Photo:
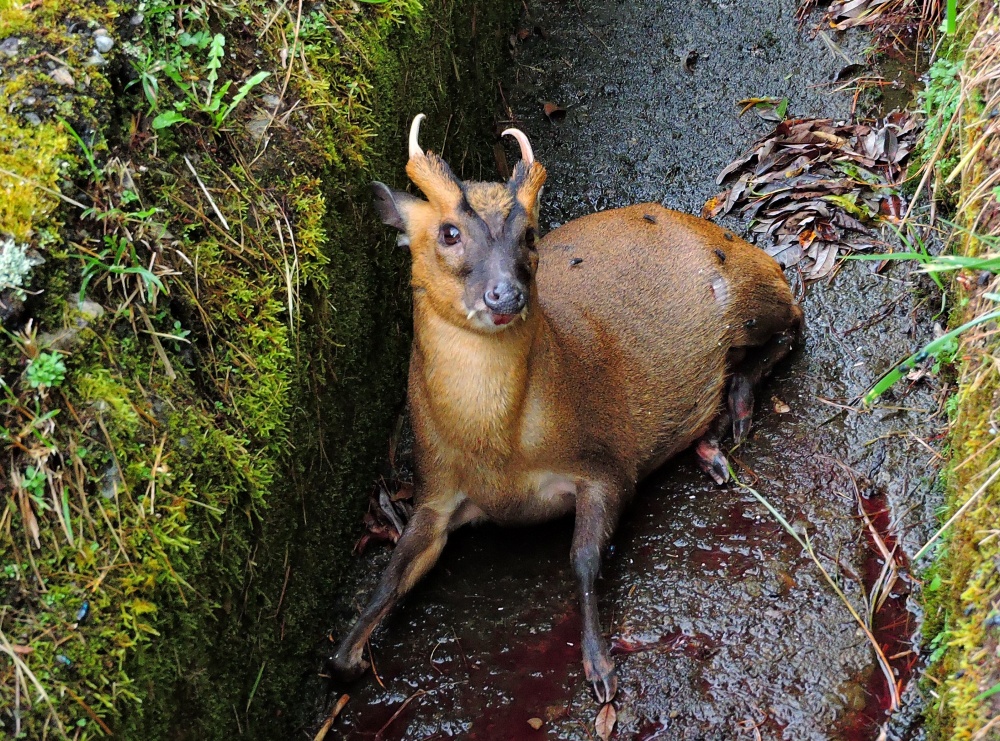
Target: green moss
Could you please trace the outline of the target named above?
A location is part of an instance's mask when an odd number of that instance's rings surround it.
[[[927,619],[924,628],[930,659],[923,685],[931,699],[926,716],[930,739],[960,741],[985,737],[984,730],[1000,710],[1000,701],[982,694],[1000,682],[1000,633],[997,628],[1000,599],[1000,543],[996,514],[1000,509],[1000,482],[986,483],[1000,463],[996,411],[1000,406],[1000,345],[994,325],[986,325],[965,337],[957,355],[958,384],[956,393],[949,401],[949,459],[944,473],[945,501],[942,522],[975,497],[973,504],[945,533],[926,575],[923,599]],[[1000,226],[990,194],[980,194],[982,182],[995,170],[996,134],[982,141],[989,119],[981,104],[981,91],[968,83],[978,75],[984,51],[972,38],[980,29],[997,29],[1000,21],[989,3],[971,3],[964,10],[958,35],[943,46],[933,67],[925,99],[933,116],[923,146],[925,159],[940,149],[935,174],[941,180],[938,192],[946,206],[954,204],[960,229],[950,236],[949,250],[965,256],[980,256],[992,250],[990,244],[976,233],[1000,235]],[[956,326],[994,307],[977,285],[978,275],[970,274],[955,283],[959,309],[954,310],[951,323]],[[958,70],[963,70],[964,89],[959,90]],[[941,123],[955,115],[951,129]],[[963,101],[962,108],[955,108],[959,93]],[[951,187],[942,180],[953,175]]]
[[[8,505],[0,520],[0,566],[10,607],[0,614],[0,628],[52,700],[0,714],[0,727],[36,738],[45,725],[76,738],[218,738],[231,735],[234,720],[246,735],[282,739],[309,722],[309,698],[316,696],[314,648],[322,641],[360,513],[402,399],[409,340],[407,258],[371,215],[367,183],[374,177],[401,183],[406,123],[420,109],[429,113],[470,176],[478,176],[492,159],[480,132],[492,129],[493,76],[516,5],[501,2],[483,9],[466,0],[422,6],[410,0],[392,0],[378,6],[306,6],[303,18],[261,2],[186,5],[180,18],[168,2],[147,0],[144,25],[134,27],[136,4],[49,0],[31,9],[0,0],[0,13],[22,42],[17,58],[1,62],[0,166],[27,178],[0,180],[15,195],[0,227],[45,255],[12,342],[0,350],[0,455],[15,463],[15,474],[0,483]],[[205,117],[155,133],[149,121],[180,99],[177,84],[160,74],[167,59],[197,86],[209,72],[181,37],[183,32],[225,33],[227,53],[217,80],[239,82],[261,66],[276,72],[220,126]],[[65,355],[66,379],[57,389],[32,389],[20,373],[31,358],[54,349]],[[0,656],[0,708],[29,692],[6,653]],[[96,26],[108,28],[116,39],[107,67],[88,66]],[[46,55],[63,55],[75,85],[59,86]],[[103,305],[103,317],[79,311],[75,303],[85,275],[87,297]],[[29,465],[48,476],[40,492],[23,482]],[[294,52],[286,91],[281,49]]]

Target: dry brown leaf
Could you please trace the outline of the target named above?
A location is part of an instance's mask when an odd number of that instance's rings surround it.
[[[809,280],[817,280],[833,272],[840,251],[858,251],[873,248],[868,224],[880,220],[893,222],[906,207],[903,198],[890,190],[904,176],[905,159],[912,148],[918,126],[911,116],[894,112],[883,120],[868,124],[835,122],[829,119],[786,119],[722,171],[717,180],[718,184],[738,175],[732,186],[707,200],[701,213],[706,219],[738,209],[751,221],[750,230],[766,243],[761,246],[786,267],[807,259],[803,274]],[[739,102],[744,106],[760,105],[764,99],[747,99]]]
[[[548,101],[543,104],[543,111],[549,121],[555,124],[561,123],[565,119],[567,110],[556,103]]]
[[[706,201],[702,209],[701,214],[702,218],[709,219],[713,218],[721,212],[725,206],[726,198],[730,191],[724,191],[724,192],[710,198]]]
[[[20,488],[19,504],[24,526],[34,543],[35,549],[40,549],[40,529],[33,511],[26,490]]]
[[[599,737],[604,741],[608,741],[614,729],[617,717],[616,711],[613,703],[607,703],[602,707],[597,716],[595,723],[595,729]]]

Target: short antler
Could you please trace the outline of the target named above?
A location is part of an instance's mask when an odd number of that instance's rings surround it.
[[[501,136],[510,136],[517,140],[520,147],[522,159],[526,167],[530,167],[534,161],[533,150],[527,137],[521,130],[514,128],[509,128],[502,132]],[[411,143],[411,153],[413,145]]]
[[[421,123],[425,116],[422,112],[414,117],[410,130],[409,137],[409,157],[412,158],[425,155],[418,142],[419,131]]]

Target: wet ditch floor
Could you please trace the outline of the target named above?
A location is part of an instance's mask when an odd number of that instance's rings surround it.
[[[884,725],[887,739],[918,739],[916,694],[911,685],[903,692],[903,707],[888,723],[886,683],[864,634],[806,553],[753,497],[732,486],[715,487],[684,453],[643,485],[614,539],[599,582],[602,624],[613,646],[620,677],[616,739],[876,739]],[[790,116],[848,117],[851,93],[833,93],[829,82],[846,61],[796,25],[794,2],[618,2],[528,2],[524,27],[542,29],[520,43],[503,95],[549,173],[541,224],[546,229],[593,211],[650,200],[695,214],[717,190],[715,175],[771,125],[748,117],[737,119],[737,99],[788,95]],[[925,540],[934,517],[935,453],[923,442],[934,435],[935,390],[922,381],[862,414],[842,409],[892,364],[928,338],[931,311],[903,266],[877,276],[869,263],[848,263],[828,282],[808,286],[803,301],[808,325],[801,346],[759,392],[752,438],[730,457],[742,477],[810,538],[821,561],[859,609],[883,565],[869,530],[879,531],[889,548],[911,553]],[[333,731],[344,739],[469,739],[594,738],[595,705],[583,680],[579,644],[580,618],[569,560],[572,523],[569,519],[529,529],[467,528],[453,535],[438,566],[374,636],[372,646],[378,679],[369,673],[354,686]],[[903,687],[918,661],[910,641],[917,624],[910,580],[903,576],[875,618],[876,634]],[[389,553],[383,548],[359,561],[358,601],[365,599]],[[868,40],[859,32],[835,39],[847,55],[856,54]],[[569,111],[560,126],[550,124],[541,110],[547,100]]]

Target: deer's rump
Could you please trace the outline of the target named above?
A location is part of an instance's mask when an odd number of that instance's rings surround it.
[[[634,455],[644,473],[697,440],[721,408],[727,373],[727,359],[732,348],[753,347],[767,341],[794,306],[794,300],[777,264],[764,252],[705,220],[665,209],[658,204],[641,204],[582,217],[548,233],[538,246],[540,259],[536,280],[539,301],[563,352],[563,362],[581,365],[572,377],[588,379],[586,393],[603,396],[631,425],[627,454]]]

